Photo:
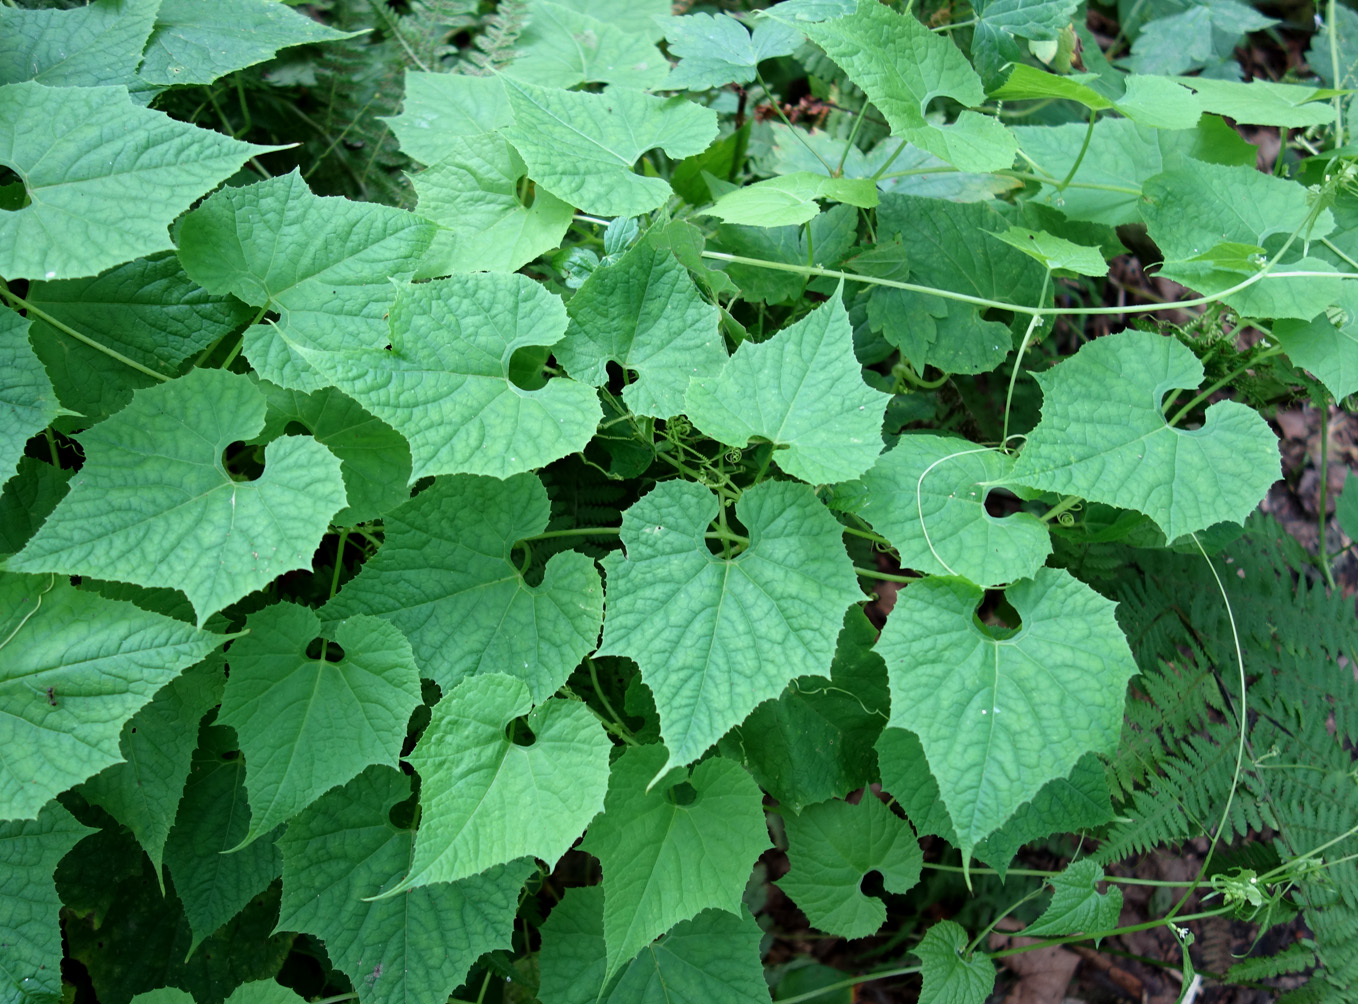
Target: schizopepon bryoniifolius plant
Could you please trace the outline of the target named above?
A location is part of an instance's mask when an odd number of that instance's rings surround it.
[[[483,1002],[842,1001],[869,980],[876,999],[977,1004],[1015,984],[1020,952],[1156,927],[1175,939],[1165,960],[1186,995],[1214,979],[1317,1001],[1358,1001],[1358,807],[1353,614],[1332,569],[1358,527],[1358,488],[1327,499],[1327,426],[1358,389],[1358,173],[1353,165],[1358,16],[1333,2],[1284,10],[1232,0],[689,3],[664,0],[2,0],[0,51],[0,1002]],[[1318,554],[1310,555],[1255,509],[1283,473],[1272,415],[1304,399],[1321,412]],[[1182,852],[1187,881],[1137,877],[1143,856]],[[1231,919],[1240,944],[1215,952],[1192,942]],[[1245,57],[1290,39],[1283,70]],[[1036,940],[1019,947],[989,936],[1002,920]],[[1169,897],[1123,901],[1138,883]]]

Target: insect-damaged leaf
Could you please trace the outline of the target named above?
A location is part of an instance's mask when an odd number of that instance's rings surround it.
[[[486,952],[510,947],[520,887],[533,868],[531,860],[519,860],[458,882],[419,887],[389,898],[369,900],[403,876],[411,859],[414,831],[393,823],[393,809],[410,798],[410,779],[391,768],[371,767],[343,787],[332,790],[295,819],[279,841],[283,865],[283,895],[278,924],[281,929],[312,933],[323,941],[331,959],[373,1004],[445,1000],[462,981],[473,963]]]
[[[1152,518],[1170,540],[1222,521],[1241,523],[1280,474],[1277,440],[1257,411],[1228,400],[1208,406],[1202,427],[1193,431],[1169,426],[1162,409],[1162,399],[1173,388],[1196,388],[1203,378],[1203,366],[1189,349],[1174,339],[1144,332],[1124,331],[1085,344],[1074,356],[1036,377],[1043,391],[1042,420],[1029,435],[1010,476],[1014,483],[1135,510]]]
[[[10,559],[8,567],[20,571],[50,571],[181,589],[192,603],[201,627],[210,615],[288,570],[306,568],[332,517],[346,502],[339,460],[310,437],[286,436],[266,447],[264,473],[255,481],[236,481],[226,469],[221,455],[232,442],[248,440],[262,429],[266,400],[247,378],[219,370],[196,369],[182,378],[137,392],[124,410],[79,435],[87,460],[73,488],[22,552]]]
[[[372,764],[395,766],[411,713],[421,701],[419,678],[409,643],[394,626],[376,617],[354,616],[324,629],[312,609],[281,602],[257,612],[246,621],[247,635],[234,643],[230,651],[231,670],[217,722],[235,728],[246,762],[246,784],[251,810],[250,827],[241,844],[250,843],[300,811],[329,789],[347,781]],[[313,638],[322,642],[313,654],[309,649]]]
[[[735,511],[749,532],[750,545],[735,558],[722,558],[710,552],[704,535],[718,511],[718,500],[706,489],[690,482],[662,481],[624,514],[622,538],[626,554],[612,553],[604,561],[610,596],[600,655],[624,655],[638,662],[644,680],[655,696],[670,765],[692,762],[762,701],[778,696],[791,678],[828,673],[845,608],[862,597],[842,541],[840,527],[807,486],[789,482],[765,482],[744,492]]]
[[[1012,635],[1000,638],[977,625],[974,615],[984,591],[963,579],[928,576],[901,593],[876,648],[887,662],[892,694],[891,723],[918,735],[965,856],[1050,780],[1066,776],[1086,752],[1112,752],[1120,733],[1126,683],[1138,670],[1113,614],[1113,604],[1062,570],[1044,568],[1008,589],[1006,596],[1023,621]]]
[[[868,790],[857,805],[835,799],[808,807],[796,816],[785,817],[790,872],[777,883],[805,914],[813,927],[849,939],[866,937],[876,932],[886,920],[886,907],[880,899],[862,893],[860,883],[874,869],[882,875],[884,887],[889,893],[904,894],[919,880],[923,856],[909,823],[897,817]]]
[[[540,703],[560,688],[580,660],[595,647],[603,614],[603,590],[598,571],[588,557],[573,550],[551,556],[539,585],[529,585],[516,567],[512,553],[516,541],[543,532],[551,515],[546,493],[536,475],[522,474],[504,480],[466,475],[436,479],[434,484],[385,518],[385,544],[322,611],[327,621],[371,613],[391,622],[408,637],[422,673],[447,692],[468,675],[501,671],[524,681],[533,700]]]
[[[404,881],[382,895],[389,897],[412,887],[462,880],[523,856],[538,857],[554,866],[603,807],[608,780],[610,740],[597,720],[582,702],[552,698],[532,709],[528,689],[522,682],[500,673],[466,679],[433,708],[432,720],[408,759],[422,777],[421,820],[412,861]],[[506,727],[521,715],[530,741],[524,746],[507,736]]]
[[[49,87],[33,81],[0,86],[0,162],[13,168],[27,191],[30,203],[14,211],[0,212],[0,274],[7,278],[59,279],[89,276],[139,256],[171,248],[168,224],[197,198],[237,170],[248,157],[273,149],[245,143],[171,119],[163,113],[135,106],[124,87]]]
[[[647,786],[665,766],[666,751],[658,745],[629,748],[613,765],[603,814],[591,827],[581,848],[599,857],[603,870],[606,977],[610,977],[658,935],[712,907],[739,915],[742,891],[755,859],[769,844],[758,787],[738,765],[716,756],[688,770],[672,770],[647,791]]]
[[[874,462],[882,448],[880,429],[889,397],[865,384],[852,348],[852,330],[840,297],[836,297],[763,343],[744,342],[716,377],[692,379],[687,393],[686,412],[698,429],[730,446],[743,447],[756,438],[774,443],[777,464],[786,472],[813,485],[856,478]]]

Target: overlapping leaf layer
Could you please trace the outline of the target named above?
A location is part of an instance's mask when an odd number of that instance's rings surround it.
[[[0,982],[0,1004],[60,998],[62,927],[101,1001],[279,1002],[296,995],[273,980],[287,954],[304,952],[365,1004],[504,996],[547,1003],[768,1000],[757,914],[769,871],[814,928],[848,939],[872,937],[919,879],[928,834],[1004,873],[1022,844],[1114,819],[1101,758],[1118,754],[1128,682],[1140,672],[1099,574],[1099,546],[1209,546],[1245,520],[1280,474],[1276,438],[1257,409],[1297,385],[1321,399],[1358,390],[1358,208],[1351,166],[1255,168],[1255,151],[1225,122],[1343,131],[1344,92],[1231,79],[1223,61],[1240,35],[1274,22],[1228,0],[1135,15],[1127,58],[1109,64],[1067,0],[973,0],[966,18],[871,0],[786,0],[761,11],[679,13],[657,0],[530,0],[372,5],[386,20],[360,24],[347,4],[98,0],[82,8],[0,5]],[[319,46],[404,60],[403,106],[379,124],[365,105],[329,144],[387,166],[401,206],[334,196],[279,133],[260,143],[251,116],[277,114],[274,88],[315,86]],[[1078,299],[1137,235],[1211,311],[1182,329],[1081,331]],[[981,1004],[996,967],[957,923],[941,920],[916,939],[924,1002]],[[1057,893],[1027,933],[1057,937],[1116,929],[1121,897],[1083,860],[1051,879]],[[123,962],[92,930],[141,931],[169,962]],[[814,102],[787,109],[765,77],[811,79]],[[1358,42],[1334,38],[1325,59],[1358,74]],[[205,107],[230,126],[226,83],[245,120],[228,135],[202,125]],[[126,854],[103,888],[94,875],[105,846]],[[1235,385],[1255,396],[1202,405]],[[298,105],[295,127],[327,132]]]

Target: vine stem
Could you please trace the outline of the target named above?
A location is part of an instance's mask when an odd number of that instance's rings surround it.
[[[991,959],[998,959],[1031,951],[1088,940],[1099,940],[1168,925],[1175,922],[1172,915],[1166,917],[1127,926],[1096,932],[1072,935],[1043,940],[1031,945],[1006,949],[988,954]],[[1220,916],[1228,912],[1232,908],[1223,906],[1216,909],[1183,916],[1177,919],[1179,924]],[[1022,936],[1022,931],[1018,931],[1014,934]]]
[[[922,576],[914,575],[910,576],[881,572],[877,570],[856,566],[854,570],[859,576],[893,582],[908,584],[918,580]]]
[[[1034,314],[1031,318],[1015,358],[1006,394],[1001,443],[1007,445],[1012,398],[1021,364],[1023,358],[1033,334],[1041,320],[1041,315]],[[1039,306],[1045,303],[1047,292],[1051,284],[1052,270],[1048,267],[1038,299]],[[1094,117],[1091,116],[1091,129]]]
[[[1337,7],[1336,0],[1328,0],[1327,6],[1328,38],[1332,77],[1331,87],[1337,90],[1342,87],[1340,80],[1340,65],[1337,36]],[[1343,121],[1343,105],[1344,95],[1340,94],[1333,97],[1335,116],[1335,148],[1342,147],[1345,142],[1345,133]]]
[[[1103,880],[1111,883],[1133,885],[1179,888],[1191,886],[1191,882],[1183,881],[1155,880],[1105,875]],[[1012,876],[1050,878],[1063,873],[1033,869],[1012,868],[1005,871],[1005,876]],[[923,868],[958,874],[966,874],[968,870],[961,866],[946,865],[939,863],[924,862]],[[999,871],[991,868],[973,867],[969,869],[971,875],[1000,875]]]
[[[528,541],[533,541],[556,538],[576,536],[615,536],[620,534],[622,527],[581,527],[544,532],[524,539]]]
[[[1280,346],[1272,346],[1249,360],[1203,390],[1178,409],[1168,421],[1168,425],[1173,426],[1183,419],[1192,409],[1233,380],[1238,376],[1268,358],[1281,354],[1282,350]]]
[[[10,304],[26,311],[29,315],[37,318],[80,342],[137,371],[160,382],[168,382],[172,378],[149,368],[140,363],[72,328],[0,285],[0,293]]]
[[[1219,842],[1228,822],[1229,815],[1238,786],[1245,754],[1247,718],[1247,701],[1246,680],[1242,649],[1233,610],[1222,579],[1195,532],[1192,538],[1213,576],[1225,605],[1234,645],[1239,677],[1240,693],[1240,706],[1237,713],[1239,727],[1237,756],[1233,778],[1221,817],[1206,854],[1194,880],[1194,887],[1188,889],[1170,910],[1165,920],[1170,921],[1185,904],[1196,886],[1200,884],[1210,865]]]
[[[638,745],[634,735],[624,724],[622,718],[613,706],[604,692],[599,682],[594,661],[586,655],[585,662],[588,669],[592,685],[596,695],[620,731],[620,735],[631,745]]]
[[[1276,254],[1257,272],[1233,286],[1212,295],[1160,304],[1145,304],[1097,307],[1030,307],[929,286],[818,267],[771,261],[715,251],[703,250],[701,256],[708,259],[806,275],[816,275],[919,293],[990,309],[998,309],[1026,315],[1108,316],[1157,312],[1205,305],[1221,301],[1252,286],[1266,278],[1297,278],[1320,277],[1332,279],[1358,279],[1358,273],[1336,273],[1312,271],[1274,271],[1274,267],[1305,227],[1313,221],[1311,215],[1291,234]]]
[[[1090,108],[1089,121],[1082,145],[1072,165],[1064,179],[1056,187],[1058,192],[1064,192],[1074,178],[1085,156],[1091,142],[1099,111]]]
[[[756,70],[756,77],[778,116],[792,133],[826,170],[831,177],[836,176],[833,168],[820,155],[803,135],[801,131],[795,128],[785,113],[779,100],[757,69]]]
[[[912,966],[883,971],[847,979],[813,990],[787,998],[780,998],[779,1004],[802,1004],[819,998],[823,995],[835,990],[850,988],[858,984],[920,973],[922,966]]]

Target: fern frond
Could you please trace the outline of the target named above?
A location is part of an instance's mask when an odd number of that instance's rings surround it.
[[[1315,955],[1311,948],[1301,943],[1296,943],[1275,955],[1262,957],[1248,958],[1234,964],[1226,974],[1229,980],[1233,982],[1263,980],[1290,973],[1302,972],[1315,964]]]
[[[501,0],[495,12],[484,21],[482,30],[473,41],[474,48],[465,54],[467,64],[462,71],[475,75],[487,75],[506,66],[514,57],[516,44],[525,24],[528,14],[527,0]]]

